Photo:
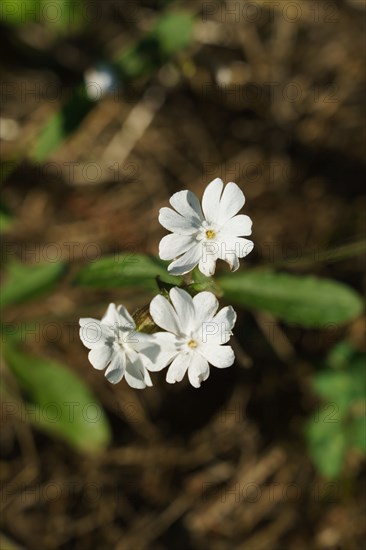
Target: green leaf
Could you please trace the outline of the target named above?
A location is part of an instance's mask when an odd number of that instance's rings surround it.
[[[328,422],[328,418],[329,412],[324,408],[320,413],[311,418],[306,427],[306,434],[308,443],[309,453],[318,469],[322,475],[329,479],[334,479],[338,477],[341,471],[347,450],[347,440],[340,422]]]
[[[178,286],[182,281],[182,278],[171,276],[166,272],[166,264],[157,258],[133,253],[127,253],[110,256],[107,256],[100,259],[83,267],[77,275],[75,282],[80,285],[101,288],[134,287],[142,287],[153,290],[157,289],[156,276],[161,277],[165,282],[174,284]]]
[[[84,0],[2,0],[0,7],[0,20],[4,23],[8,25],[20,26],[29,23],[39,23],[45,25],[51,32],[53,29],[59,33],[68,34],[81,28],[85,25],[85,19],[83,9]]]
[[[0,233],[6,233],[12,227],[14,220],[13,216],[10,213],[8,209],[4,203],[0,199]]]
[[[44,264],[31,265],[23,264],[17,261],[13,261],[7,265],[6,278],[1,291],[0,298],[0,308],[34,298],[48,291],[62,275],[65,269],[65,264],[61,262],[56,262]]]
[[[320,472],[325,476],[331,478],[337,477],[341,471],[346,454],[351,448],[357,448],[366,453],[365,415],[366,405],[366,387],[365,354],[356,351],[350,343],[343,341],[336,345],[328,356],[327,362],[330,367],[315,374],[313,380],[313,384],[315,391],[325,402],[307,425],[306,434],[310,453]]]
[[[35,21],[37,14],[37,10],[39,13],[40,4],[40,0],[27,0],[26,4],[23,0],[3,0],[0,4],[0,20],[4,23],[8,25],[13,25],[17,26],[26,23],[30,22]]]
[[[366,398],[366,391],[365,387],[366,383],[364,365],[361,361],[350,365],[346,370],[325,370],[321,371],[314,376],[313,384],[316,391],[320,396],[326,399],[334,400],[338,403],[343,403],[349,407],[353,401],[362,398]]]
[[[89,452],[101,450],[107,446],[111,438],[111,431],[105,414],[95,397],[84,383],[75,373],[56,362],[40,358],[36,358],[17,350],[9,342],[4,348],[4,354],[9,368],[16,378],[27,399],[21,412],[22,416],[30,423],[53,436],[61,438],[73,447],[82,452]]]
[[[353,418],[349,428],[349,434],[351,445],[356,448],[360,450],[364,453],[366,453],[366,423],[365,410],[363,410],[363,413]]]
[[[219,277],[218,282],[224,292],[226,299],[235,304],[249,308],[267,311],[275,317],[285,322],[311,328],[324,328],[328,326],[341,325],[355,318],[362,311],[362,300],[354,290],[336,281],[308,276],[298,276],[285,273],[278,273],[270,271],[253,271],[236,273]]]
[[[169,56],[173,55],[182,49],[188,46],[192,39],[194,20],[194,16],[190,12],[178,11],[165,14],[158,22],[153,33],[158,37],[160,44],[160,48],[164,55]]]
[[[188,46],[191,40],[193,30],[194,18],[192,14],[185,12],[164,13],[151,31],[137,43],[127,49],[117,56],[114,62],[114,67],[119,74],[122,80],[128,80],[146,76],[164,63],[172,56],[184,48]]]

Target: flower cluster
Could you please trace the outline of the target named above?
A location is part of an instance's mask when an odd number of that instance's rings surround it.
[[[185,288],[173,287],[166,295],[160,294],[154,297],[149,306],[149,314],[156,328],[152,334],[141,332],[124,306],[110,305],[101,321],[90,318],[80,318],[80,337],[84,345],[90,350],[88,356],[90,362],[95,369],[104,370],[107,380],[115,384],[124,378],[131,387],[141,389],[153,385],[149,373],[167,368],[166,380],[170,383],[180,382],[187,373],[191,385],[197,388],[210,376],[210,365],[219,368],[226,368],[232,365],[235,359],[232,347],[227,345],[236,321],[236,313],[230,305],[220,310],[218,300],[212,292],[203,291],[191,296],[189,285]],[[245,257],[253,248],[253,242],[242,237],[251,235],[252,222],[247,215],[237,215],[244,204],[244,194],[235,183],[229,182],[225,188],[221,179],[217,178],[206,187],[201,205],[197,197],[190,191],[182,191],[174,194],[170,199],[171,208],[161,208],[159,216],[160,223],[172,233],[161,239],[159,250],[160,259],[173,261],[168,267],[169,274],[185,275],[197,267],[206,277],[214,275],[217,259],[226,261],[233,272],[239,268],[239,258]]]

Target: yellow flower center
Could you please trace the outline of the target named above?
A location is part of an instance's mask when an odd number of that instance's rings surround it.
[[[216,232],[214,230],[210,229],[206,231],[206,238],[209,239],[214,239],[216,236]]]
[[[188,342],[187,346],[188,345],[191,349],[192,347],[192,349],[197,348],[198,345],[196,341],[192,339]]]

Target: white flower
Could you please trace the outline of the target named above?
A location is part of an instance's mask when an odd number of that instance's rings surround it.
[[[134,320],[123,305],[117,307],[111,303],[101,321],[90,318],[80,318],[80,337],[83,343],[90,351],[88,355],[89,361],[95,369],[103,370],[108,366],[105,375],[109,382],[116,384],[124,377],[131,387],[141,389],[152,385],[150,376],[147,367],[158,355],[159,347],[154,343],[149,335],[137,332]]]
[[[207,187],[203,195],[202,206],[194,193],[186,190],[175,193],[170,199],[170,203],[176,211],[164,206],[160,211],[159,218],[160,224],[172,233],[164,237],[160,242],[159,251],[160,259],[169,260],[176,258],[168,267],[168,271],[174,275],[182,275],[189,272],[198,265],[201,272],[207,276],[212,276],[215,271],[217,258],[228,262],[232,271],[236,271],[239,267],[239,258],[243,258],[250,253],[254,246],[252,241],[241,237],[251,235],[252,220],[246,215],[236,215],[245,203],[245,197],[240,188],[234,182],[229,182],[223,192],[223,181],[217,177]]]
[[[203,291],[192,298],[187,292],[176,287],[169,292],[171,303],[161,295],[155,296],[150,305],[150,313],[156,325],[169,332],[160,332],[152,335],[161,347],[161,351],[156,361],[150,366],[148,370],[159,371],[171,364],[167,372],[166,381],[172,383],[182,380],[187,370],[190,383],[195,387],[200,387],[202,381],[206,380],[210,374],[209,364],[219,368],[225,368],[231,366],[235,360],[234,353],[231,347],[223,344],[227,343],[233,333],[231,332],[236,320],[236,314],[231,306],[223,308],[217,313],[219,305],[214,293]]]

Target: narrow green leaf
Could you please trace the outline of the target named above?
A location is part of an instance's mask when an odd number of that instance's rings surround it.
[[[73,447],[84,452],[98,451],[106,447],[110,441],[111,434],[108,422],[104,412],[95,397],[81,379],[74,373],[59,363],[41,358],[36,358],[15,349],[13,345],[9,343],[4,346],[4,356],[10,369],[16,378],[26,397],[26,401],[21,412],[27,421],[52,436],[61,438]]]
[[[11,305],[30,299],[34,298],[48,291],[62,275],[65,269],[65,264],[61,262],[57,262],[42,264],[31,265],[13,261],[7,265],[6,277],[0,295],[0,307]]]
[[[362,311],[362,300],[355,291],[343,284],[329,279],[322,279],[310,276],[300,276],[284,273],[278,273],[270,271],[253,271],[236,273],[219,277],[218,281],[227,299],[235,304],[249,308],[267,311],[275,317],[288,323],[295,324],[310,328],[324,328],[328,326],[341,325],[355,318]]]
[[[168,275],[165,263],[156,258],[134,253],[128,253],[110,256],[107,256],[87,265],[82,267],[76,278],[75,282],[80,285],[100,288],[133,287],[143,287],[149,289],[156,290],[157,286],[156,277],[161,277],[164,282],[170,283],[178,285],[182,282],[181,278]]]

